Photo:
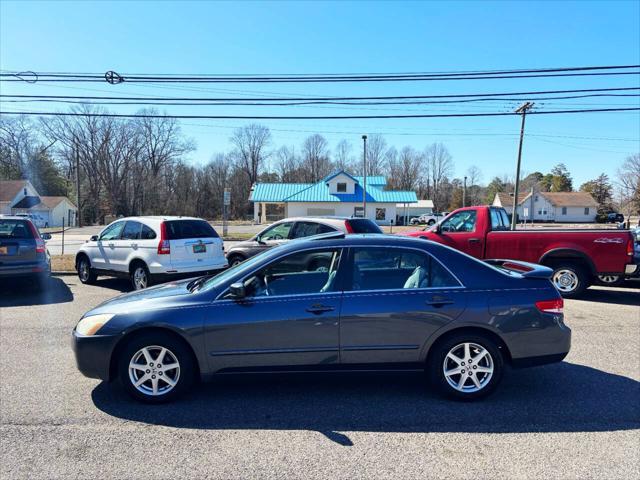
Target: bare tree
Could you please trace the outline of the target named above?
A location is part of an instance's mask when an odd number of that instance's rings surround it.
[[[245,174],[250,185],[255,183],[261,168],[269,154],[265,151],[271,143],[271,134],[268,128],[264,126],[256,124],[251,124],[236,130],[231,138],[231,142],[235,147],[234,155],[238,163],[239,167]]]
[[[296,155],[294,147],[281,146],[275,153],[275,162],[276,172],[281,182],[293,183],[302,181],[299,169],[299,159]]]
[[[627,216],[640,214],[640,153],[636,153],[626,158],[622,165],[618,170],[617,181],[619,202],[621,209]]]
[[[367,142],[367,175],[381,175],[383,172],[385,154],[387,150],[387,144],[384,138],[381,135],[376,134],[369,136]]]
[[[477,166],[473,165],[467,169],[467,205],[478,205],[481,201],[481,194],[482,190],[480,184],[482,180],[482,172]]]
[[[434,206],[437,211],[441,210],[447,207],[448,203],[447,198],[447,191],[446,187],[448,182],[448,178],[452,175],[454,164],[451,156],[446,147],[441,143],[435,143],[426,149],[424,156],[428,171],[430,174],[432,198]]]
[[[405,146],[398,155],[394,147],[389,148],[385,156],[388,168],[389,177],[388,181],[390,187],[402,190],[415,190],[418,183],[421,157],[420,153],[410,147]]]
[[[303,160],[302,161],[302,167],[305,174],[305,181],[313,183],[318,181],[328,175],[331,171],[331,164],[329,159],[328,142],[324,137],[318,134],[314,134],[306,138],[303,144],[302,149]]]
[[[335,149],[334,160],[334,165],[336,169],[352,172],[354,165],[354,159],[352,155],[352,147],[351,143],[344,139],[337,144]]]

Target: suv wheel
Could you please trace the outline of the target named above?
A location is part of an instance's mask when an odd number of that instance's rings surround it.
[[[620,275],[597,275],[598,282],[602,285],[611,286],[618,286],[624,284],[624,277]]]
[[[148,269],[144,263],[138,262],[134,263],[130,269],[130,277],[132,285],[135,290],[140,290],[146,288],[151,285],[150,276]]]
[[[192,385],[196,370],[192,355],[184,344],[172,336],[161,332],[154,332],[139,336],[128,343],[121,352],[118,362],[118,377],[126,392],[137,400],[149,403],[160,403],[170,401],[187,391]]]
[[[243,256],[235,254],[236,255],[232,255],[228,258],[228,262],[230,267],[235,266],[241,263],[245,260],[246,260]]]
[[[95,271],[91,268],[89,260],[84,255],[77,261],[77,269],[79,280],[84,284],[94,284],[97,277]]]
[[[588,282],[588,276],[585,270],[579,265],[572,263],[558,263],[553,266],[552,282],[561,295],[566,298],[572,298],[581,295],[589,285]]]
[[[427,367],[431,383],[447,396],[462,400],[475,400],[486,396],[493,392],[501,380],[504,367],[503,358],[495,342],[487,337],[477,334],[458,334],[438,344],[430,357],[430,363]]]

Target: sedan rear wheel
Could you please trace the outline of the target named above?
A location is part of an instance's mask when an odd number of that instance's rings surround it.
[[[488,337],[475,334],[458,334],[436,345],[428,366],[432,383],[438,387],[445,395],[462,400],[474,400],[488,395],[494,391],[501,379],[503,370],[503,358],[495,342]]]
[[[119,379],[128,393],[136,399],[149,403],[157,403],[169,401],[186,391],[193,382],[195,371],[195,365],[191,354],[183,343],[171,335],[158,332],[141,335],[129,342],[122,351],[118,364]]]

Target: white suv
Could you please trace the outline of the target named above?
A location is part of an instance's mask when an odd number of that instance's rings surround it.
[[[106,227],[99,235],[95,235],[81,247],[76,256],[76,268],[81,282],[87,284],[93,283],[99,275],[129,277],[135,290],[142,289],[163,278],[209,272],[227,267],[228,263],[224,254],[223,242],[211,225],[202,219],[186,217],[129,217],[117,220]]]

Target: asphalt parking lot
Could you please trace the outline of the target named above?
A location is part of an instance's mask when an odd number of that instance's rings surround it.
[[[20,284],[0,285],[0,478],[400,478],[639,478],[640,472],[640,288],[599,288],[590,290],[585,300],[566,301],[566,321],[573,331],[573,349],[564,363],[508,373],[496,394],[479,403],[458,403],[445,400],[428,390],[419,374],[263,375],[227,377],[199,387],[176,404],[149,407],[132,402],[124,393],[98,381],[85,378],[76,370],[70,345],[70,331],[85,311],[129,288],[126,281],[105,278],[95,286],[82,286],[75,276],[53,277],[49,290],[41,294],[24,294]]]

